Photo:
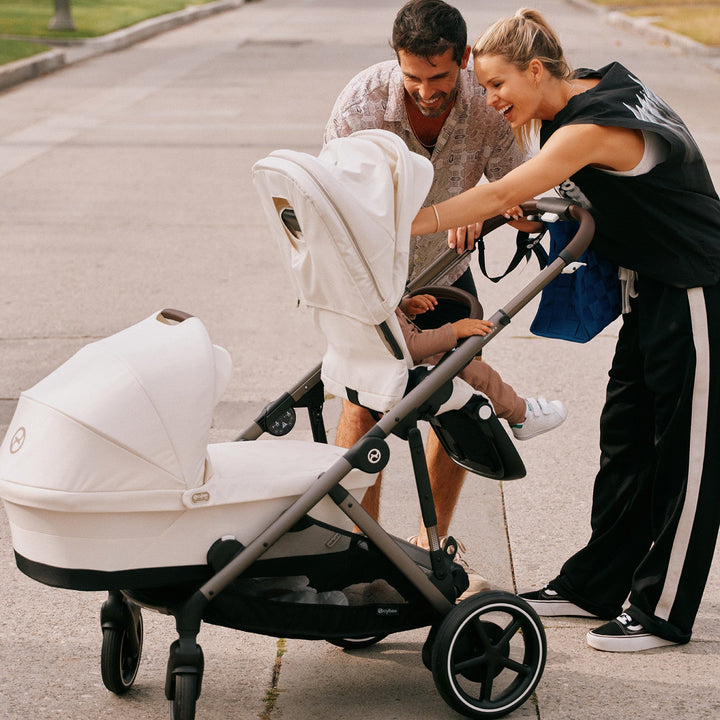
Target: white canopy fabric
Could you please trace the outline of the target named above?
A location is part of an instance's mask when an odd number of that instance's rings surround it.
[[[272,230],[289,269],[300,300],[304,305],[345,315],[367,323],[380,324],[394,311],[402,296],[407,281],[410,226],[431,185],[433,173],[429,160],[409,151],[404,142],[392,133],[380,130],[367,130],[329,142],[317,157],[290,150],[277,150],[253,166],[253,177]],[[285,207],[293,208],[302,232],[292,234],[281,220],[280,214]]]
[[[316,157],[291,150],[277,150],[253,166],[254,180],[272,232],[292,279],[301,304],[314,310],[316,320],[328,340],[321,375],[328,391],[346,397],[346,387],[356,391],[362,404],[383,412],[403,396],[410,359],[394,314],[406,287],[411,222],[428,194],[434,172],[428,159],[411,152],[398,136],[383,130],[365,130],[329,142]],[[377,327],[386,323],[401,350],[402,357],[395,356]],[[295,213],[300,230],[295,230],[283,221],[283,212],[290,209]]]
[[[192,317],[178,324],[168,322],[159,312],[117,334],[85,346],[59,368],[21,395],[14,417],[0,451],[0,470],[3,480],[33,488],[68,492],[120,493],[129,491],[178,492],[201,485],[205,474],[206,450],[214,405],[228,383],[232,365],[228,351],[212,344],[202,321]]]

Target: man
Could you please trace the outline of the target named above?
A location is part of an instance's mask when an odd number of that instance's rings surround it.
[[[410,0],[398,13],[394,22],[391,45],[398,59],[376,64],[358,74],[338,96],[325,131],[325,142],[363,129],[384,129],[399,135],[412,151],[429,158],[434,167],[434,179],[425,204],[431,205],[476,185],[484,175],[490,181],[498,179],[522,162],[523,157],[509,126],[499,113],[487,107],[484,94],[468,64],[471,49],[467,42],[466,24],[459,11],[440,0]],[[432,432],[428,438],[427,459],[432,490],[437,510],[439,536],[445,536],[464,481],[464,471],[449,458]],[[365,409],[344,401],[335,443],[349,448],[375,423]],[[409,268],[410,281],[448,247],[448,239],[445,233],[411,238]],[[448,283],[477,295],[468,260],[462,263],[444,280]],[[378,519],[381,481],[379,476],[376,484],[367,490],[361,504],[374,518]],[[487,586],[485,580],[471,572],[469,592],[477,592]],[[435,310],[434,324],[459,319]],[[422,526],[415,542],[427,548],[429,542]]]

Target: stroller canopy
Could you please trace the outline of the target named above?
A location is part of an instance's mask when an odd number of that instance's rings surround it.
[[[277,150],[253,167],[254,179],[273,232],[288,266],[301,302],[310,307],[327,310],[368,323],[381,324],[397,308],[407,282],[410,226],[429,190],[433,175],[432,165],[427,159],[409,151],[404,142],[392,133],[380,130],[367,130],[329,142],[317,157],[289,150]],[[283,221],[282,212],[291,207],[297,218],[300,230],[293,232]]]
[[[434,173],[430,161],[410,151],[399,137],[384,130],[366,130],[329,142],[317,157],[289,150],[277,150],[253,166],[253,177],[272,232],[291,275],[300,303],[311,308],[329,344],[323,360],[323,381],[331,392],[347,397],[347,388],[357,392],[360,403],[383,412],[404,394],[410,358],[394,314],[406,287],[411,223],[428,193]]]
[[[85,346],[59,368],[23,394],[2,447],[2,480],[46,491],[117,493],[132,491],[174,491],[195,487],[203,483],[207,443],[213,408],[230,378],[231,360],[226,350],[213,345],[201,320],[191,317],[176,325],[158,313],[121,332]]]

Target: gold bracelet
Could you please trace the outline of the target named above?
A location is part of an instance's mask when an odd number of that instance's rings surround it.
[[[431,206],[434,212],[436,220],[436,227],[434,232],[436,233],[439,231],[440,227],[440,221],[439,214],[437,208],[434,203]]]

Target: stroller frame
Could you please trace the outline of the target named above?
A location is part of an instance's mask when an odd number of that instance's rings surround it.
[[[340,459],[318,478],[315,484],[281,516],[198,589],[178,608],[172,609],[179,637],[170,648],[165,689],[167,699],[172,703],[171,718],[193,719],[203,671],[203,656],[197,638],[206,607],[274,544],[281,536],[293,528],[323,496],[328,495],[374,545],[416,588],[442,621],[454,613],[451,624],[466,625],[468,616],[479,615],[499,604],[522,618],[525,633],[535,631],[539,645],[534,671],[499,701],[471,700],[456,682],[450,660],[443,669],[433,655],[435,638],[432,630],[422,654],[425,664],[432,668],[438,690],[450,706],[469,717],[500,717],[519,707],[532,693],[541,676],[545,658],[544,633],[539,618],[521,598],[500,591],[482,593],[457,605],[447,596],[452,560],[440,547],[420,434],[417,428],[418,408],[429,401],[478,354],[511,320],[534,297],[569,264],[576,261],[588,247],[595,227],[589,212],[560,199],[546,198],[522,205],[525,214],[554,213],[562,220],[578,220],[581,224],[576,236],[562,253],[504,307],[492,314],[493,329],[488,335],[470,337],[440,363]],[[388,462],[390,453],[385,440],[391,433],[409,439],[424,523],[428,529],[433,575],[432,579],[339,483],[353,467],[378,473]],[[318,366],[275,402],[270,404],[236,440],[249,441],[272,429],[274,423],[296,407],[307,407],[315,441],[325,442],[322,414],[322,385]],[[124,617],[123,631],[133,638],[137,624],[134,603],[123,593],[112,590],[102,612],[102,629],[117,628],[117,615]],[[441,276],[463,256],[449,250],[413,284],[415,288]],[[367,646],[381,637],[337,642],[345,647]],[[505,218],[495,218],[484,226],[483,235],[506,223]]]
[[[246,630],[241,624],[224,623],[208,612],[219,597],[285,535],[301,524],[311,510],[327,496],[360,531],[352,536],[361,538],[389,563],[425,603],[431,631],[421,653],[424,664],[431,670],[439,693],[452,708],[471,718],[495,718],[511,712],[530,698],[543,672],[546,654],[544,630],[538,617],[522,599],[505,591],[487,591],[456,604],[456,599],[468,585],[463,570],[453,562],[457,544],[451,539],[441,548],[418,420],[432,421],[449,393],[448,385],[542,288],[582,255],[592,239],[594,224],[589,212],[553,197],[522,205],[527,216],[550,212],[565,220],[580,220],[578,233],[563,252],[503,308],[489,318],[494,325],[489,335],[469,337],[430,370],[421,369],[415,385],[359,440],[327,468],[304,493],[247,545],[221,537],[208,552],[208,578],[200,583],[183,583],[181,597],[168,601],[168,590],[175,588],[111,588],[99,614],[103,635],[101,666],[103,682],[109,690],[121,696],[133,686],[141,658],[143,638],[142,607],[173,615],[178,637],[170,646],[165,685],[171,720],[193,720],[202,684],[204,657],[197,639],[203,621]],[[430,541],[429,553],[389,535],[340,482],[354,469],[376,474],[386,466],[391,455],[386,439],[393,433],[409,443],[422,516]],[[235,439],[240,442],[253,441],[263,434],[284,435],[293,428],[296,408],[307,408],[314,443],[327,443],[323,415],[324,394],[319,365],[270,405]],[[451,456],[457,462],[479,474],[508,479],[523,476],[524,469],[510,440],[503,432],[507,445],[500,448],[500,470],[484,472],[469,459]],[[466,256],[449,249],[408,288],[410,292],[431,286]],[[405,626],[368,636],[362,629],[323,637],[330,642],[348,648],[369,646],[389,633],[410,628]],[[493,684],[504,670],[509,670],[514,679],[493,698]],[[522,639],[524,654],[520,661],[510,657],[510,641],[515,637]],[[499,423],[487,402],[478,414],[481,422]],[[484,224],[483,235],[508,222],[505,218],[493,218]],[[180,322],[191,316],[175,311],[163,311],[166,318]],[[489,618],[499,612],[510,620],[501,626]],[[287,628],[276,628],[272,634],[288,638]],[[293,216],[285,211],[284,222],[293,222]],[[33,568],[20,567],[32,577]]]

